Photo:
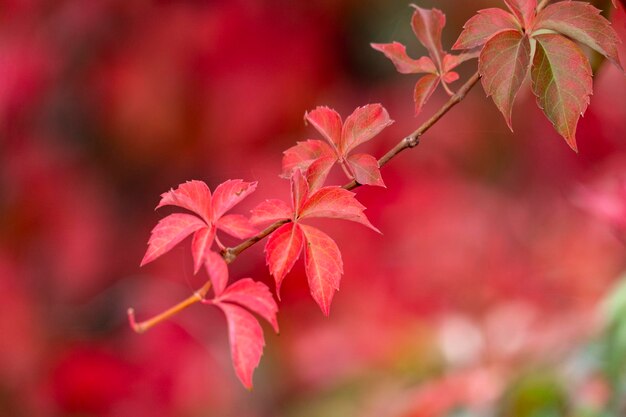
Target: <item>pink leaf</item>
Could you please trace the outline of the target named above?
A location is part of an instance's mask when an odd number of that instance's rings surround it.
[[[563,136],[572,149],[577,151],[575,136],[578,119],[585,111],[589,103],[589,97],[592,92],[592,72],[588,60],[576,44],[563,36],[555,34],[543,34],[535,36],[537,44],[532,66],[531,74],[533,91],[537,98],[538,105],[553,124],[558,133]]]
[[[293,212],[297,216],[302,206],[307,199],[309,193],[309,189],[308,184],[301,171],[296,169],[292,174],[291,181],[291,192]]]
[[[451,83],[458,80],[460,77],[458,73],[453,71],[449,71],[451,72],[447,72],[443,77],[443,82],[447,83]]]
[[[397,42],[387,43],[382,44],[374,43],[371,44],[372,48],[381,52],[388,58],[391,60],[399,73],[407,74],[416,73],[437,73],[437,69],[432,60],[428,57],[422,57],[416,60],[408,57],[405,46]]]
[[[312,111],[305,114],[305,119],[314,126],[316,130],[318,130],[329,143],[332,146],[336,149],[338,149],[341,138],[341,131],[342,121],[340,115],[334,110],[327,107],[318,107]]]
[[[441,36],[442,30],[445,25],[446,21],[445,15],[438,9],[423,9],[417,6],[412,5],[415,9],[412,19],[411,25],[414,32],[419,41],[425,46],[438,68],[442,68],[442,61],[444,53],[441,43]]]
[[[194,262],[194,274],[196,274],[202,265],[202,263],[206,253],[210,248],[213,242],[215,235],[215,227],[211,226],[212,227],[205,227],[199,230],[195,233],[193,237],[191,249]]]
[[[499,8],[489,8],[481,10],[465,23],[463,31],[452,48],[456,50],[463,49],[470,49],[482,45],[495,35],[503,31],[510,30],[520,30],[519,24],[513,15]]]
[[[604,55],[616,65],[621,68],[617,48],[620,41],[609,21],[600,15],[600,10],[585,2],[573,1],[562,1],[548,6],[540,12],[535,23],[534,30],[546,29],[556,31],[586,45]]]
[[[435,91],[440,82],[440,78],[438,75],[428,74],[419,79],[416,84],[414,91],[415,113],[417,115],[421,112],[422,108]]]
[[[177,206],[192,211],[205,220],[206,223],[210,223],[212,219],[211,210],[211,192],[207,185],[201,181],[194,180],[180,184],[176,190],[171,190],[161,195],[162,198],[157,207],[158,208],[168,205]]]
[[[265,343],[262,329],[256,318],[250,313],[241,307],[228,303],[216,302],[215,304],[223,311],[227,319],[228,327],[231,356],[236,375],[247,389],[252,389],[252,375],[260,361]]]
[[[303,236],[300,226],[294,223],[289,223],[280,227],[270,235],[265,248],[266,256],[266,262],[269,268],[270,272],[274,277],[276,284],[276,290],[278,296],[279,294],[282,281],[286,275],[292,268],[299,257],[302,250],[303,242]]]
[[[343,263],[341,258],[341,254],[334,240],[318,229],[307,225],[301,225],[306,240],[305,257],[305,268],[311,293],[312,296],[320,307],[324,315],[329,316],[330,307],[334,294],[339,288],[341,277],[343,273]]]
[[[299,218],[322,218],[324,217],[348,220],[360,223],[380,233],[369,221],[363,212],[365,207],[354,198],[355,194],[338,186],[329,186],[321,189],[311,195],[302,208]]]
[[[219,301],[226,301],[238,304],[260,315],[272,325],[277,334],[279,329],[276,317],[278,307],[268,287],[264,284],[260,282],[256,282],[249,278],[244,278],[230,285],[219,297]]]
[[[176,245],[192,233],[207,226],[200,218],[190,214],[176,213],[168,216],[159,221],[152,231],[148,243],[148,249],[141,263],[142,266],[152,261],[170,250]]]
[[[306,173],[306,178],[309,185],[309,193],[315,191],[323,186],[328,175],[331,169],[334,165],[338,158],[334,155],[329,157],[324,157],[317,159],[314,163],[310,165]]]
[[[480,51],[474,51],[470,52],[464,53],[457,55],[446,54],[443,59],[443,64],[444,72],[446,76],[451,73],[449,72],[464,62],[468,60],[476,58],[480,55]],[[459,78],[457,73],[455,80]]]
[[[524,28],[530,28],[532,25],[536,10],[537,4],[537,0],[504,0],[507,6],[513,13],[520,23]]]
[[[504,31],[490,39],[482,50],[479,60],[479,70],[483,87],[488,96],[491,96],[494,102],[503,115],[508,125],[512,129],[511,119],[512,115],[512,107],[516,96],[527,74],[530,62],[530,53],[531,49],[528,37],[517,31]]]
[[[259,232],[256,227],[254,227],[248,218],[239,214],[231,214],[220,217],[216,224],[217,228],[238,239],[246,239],[254,235]]]
[[[299,142],[294,146],[288,149],[283,153],[282,168],[284,177],[289,178],[293,170],[297,168],[304,172],[317,160],[323,157],[336,157],[334,150],[326,143],[320,140],[306,140],[308,141]]]
[[[213,286],[215,296],[220,296],[226,287],[229,277],[227,264],[226,263],[222,256],[215,252],[211,251],[206,251],[203,259],[205,268]]]
[[[250,220],[253,224],[260,225],[271,223],[280,220],[289,219],[293,217],[293,209],[287,204],[284,201],[276,199],[271,199],[263,202],[256,206],[251,212]]]
[[[228,180],[218,186],[213,195],[212,207],[213,217],[214,220],[218,219],[226,212],[241,201],[256,189],[257,183],[255,182],[245,182],[239,179],[234,180]]]
[[[385,109],[379,104],[372,104],[361,107],[358,107],[345,121],[342,132],[342,138],[339,149],[344,156],[357,146],[370,140],[377,135],[386,127],[393,123]]]
[[[355,178],[358,183],[363,184],[385,187],[385,185],[381,176],[378,161],[372,155],[365,154],[350,155],[347,159],[355,175]]]

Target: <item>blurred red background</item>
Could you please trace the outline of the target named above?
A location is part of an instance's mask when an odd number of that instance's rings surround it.
[[[203,283],[204,277],[193,275],[187,243],[147,267],[138,269],[151,228],[163,214],[152,211],[161,193],[187,179],[203,179],[211,188],[229,178],[259,181],[258,191],[236,209],[243,214],[261,199],[286,196],[289,184],[278,178],[282,150],[317,133],[303,125],[304,112],[324,103],[346,115],[359,105],[380,101],[397,122],[363,150],[378,156],[415,128],[447,98],[440,90],[417,119],[413,115],[412,92],[415,77],[399,75],[384,57],[369,47],[369,42],[402,41],[414,57],[423,53],[409,29],[410,10],[405,2],[334,0],[292,2],[284,0],[2,0],[0,7],[0,416],[326,416],[594,416],[606,409],[620,417],[623,373],[620,292],[611,290],[626,267],[626,82],[618,69],[598,61],[591,106],[578,128],[579,155],[574,154],[543,117],[526,88],[514,110],[514,135],[479,86],[424,137],[419,148],[401,155],[382,171],[389,189],[362,189],[357,192],[382,237],[356,225],[328,222],[327,229],[342,249],[346,273],[329,319],[324,318],[308,294],[303,268],[298,265],[283,284],[279,337],[266,330],[267,344],[252,394],[241,388],[231,367],[225,321],[217,310],[197,305],[140,337],[126,325],[125,308],[133,305],[141,319],[173,305]],[[500,2],[418,1],[421,7],[440,7],[448,16],[443,45],[448,48],[474,11]],[[233,263],[231,277],[251,276],[271,285],[260,244]],[[626,39],[624,10],[613,11],[614,28]],[[472,61],[461,68],[465,77],[475,70]],[[608,10],[609,0],[595,3]]]

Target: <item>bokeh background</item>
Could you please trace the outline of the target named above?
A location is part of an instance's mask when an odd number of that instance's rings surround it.
[[[346,272],[329,319],[324,318],[308,294],[303,268],[299,264],[283,283],[279,337],[266,328],[267,346],[251,393],[242,388],[231,369],[225,320],[217,309],[196,305],[143,335],[134,334],[126,323],[126,307],[136,307],[139,320],[164,309],[192,293],[207,277],[193,275],[187,242],[147,267],[139,268],[150,230],[165,213],[153,211],[161,193],[187,179],[203,179],[211,188],[229,178],[259,181],[258,191],[236,209],[242,214],[264,198],[287,196],[289,184],[278,178],[282,152],[299,140],[318,137],[303,121],[304,112],[324,103],[346,115],[359,105],[380,101],[397,122],[363,150],[378,156],[418,125],[447,98],[440,90],[416,119],[413,113],[412,90],[416,77],[397,74],[389,61],[368,46],[370,42],[402,41],[414,57],[424,53],[409,29],[410,10],[406,1],[170,0],[1,0],[0,5],[0,415],[9,417],[88,416],[376,417],[625,416],[626,287],[619,287],[626,265],[626,81],[620,71],[594,57],[596,71],[592,104],[578,128],[579,155],[573,153],[540,113],[528,88],[520,94],[514,113],[514,135],[479,87],[427,134],[418,148],[401,155],[382,171],[389,189],[358,189],[358,197],[368,208],[367,214],[384,236],[347,222],[323,224],[342,249]],[[419,0],[420,7],[437,6],[449,16],[443,46],[448,49],[475,10],[500,4],[494,1]],[[272,286],[260,244],[243,254],[231,268],[232,278],[251,276]],[[624,10],[611,12],[616,30],[626,39]],[[461,71],[466,78],[476,67],[471,61]],[[609,10],[609,1],[596,1],[596,5]]]

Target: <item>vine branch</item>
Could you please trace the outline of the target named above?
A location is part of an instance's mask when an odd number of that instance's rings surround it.
[[[464,83],[462,87],[443,104],[436,113],[423,123],[413,132],[404,138],[378,160],[379,167],[382,167],[404,150],[416,147],[420,142],[420,137],[434,125],[452,108],[463,100],[468,92],[476,85],[480,78],[480,74],[476,72]],[[190,296],[167,310],[151,318],[141,322],[136,322],[133,308],[128,308],[128,317],[131,328],[138,333],[143,333],[155,325],[171,317],[195,303],[203,301],[211,286],[211,281],[207,280],[204,285]],[[238,255],[266,237],[281,226],[291,221],[289,220],[281,220],[272,224],[256,235],[243,241],[239,245],[222,249],[221,254],[227,264],[234,262]],[[351,190],[360,186],[359,182],[353,181],[342,186],[347,190]]]

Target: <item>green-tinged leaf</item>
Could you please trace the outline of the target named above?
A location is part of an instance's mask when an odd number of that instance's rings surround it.
[[[537,5],[537,0],[504,0],[505,3],[522,25],[526,28],[530,27],[534,18]]]
[[[371,44],[372,48],[381,52],[388,58],[391,60],[399,73],[407,74],[414,73],[436,73],[437,70],[432,60],[428,57],[422,57],[416,60],[411,58],[407,55],[405,46],[397,42],[383,44],[373,43]]]
[[[444,54],[441,42],[441,38],[442,30],[445,25],[446,21],[445,15],[438,9],[423,9],[415,5],[411,5],[415,10],[412,17],[411,24],[413,30],[417,38],[426,48],[438,68],[442,68],[442,61]]]
[[[428,74],[418,80],[415,86],[414,93],[415,110],[415,114],[418,115],[421,111],[423,107],[428,100],[432,95],[438,86],[440,81],[440,77],[438,75]]]
[[[562,1],[548,6],[539,13],[535,23],[534,30],[541,30],[546,29],[558,32],[586,45],[604,55],[616,65],[621,68],[617,48],[620,41],[609,21],[600,15],[600,10],[585,2],[571,1]]]
[[[575,136],[578,120],[587,108],[592,90],[592,71],[587,59],[581,50],[575,43],[561,35],[553,34],[543,34],[535,37],[537,44],[531,72],[533,91],[537,98],[538,105],[553,124],[558,133],[562,135],[573,150],[577,151]]]
[[[530,43],[528,37],[517,31],[505,31],[496,35],[486,43],[479,58],[479,71],[482,77],[482,84],[487,95],[492,97],[494,102],[503,115],[508,125],[512,129],[511,119],[514,100],[527,74],[530,61]]]
[[[470,49],[482,45],[495,35],[503,31],[512,30],[521,30],[519,24],[513,15],[499,8],[487,8],[489,9],[479,10],[476,15],[471,18],[465,23],[464,28],[458,39],[452,48],[456,50],[465,49]]]

